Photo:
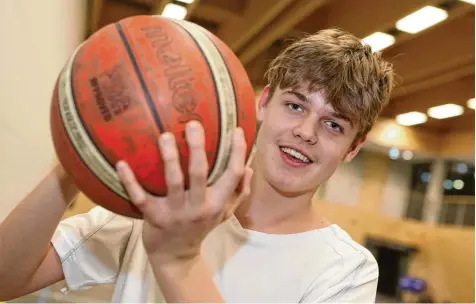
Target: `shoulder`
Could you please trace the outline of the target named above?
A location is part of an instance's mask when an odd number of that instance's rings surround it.
[[[356,275],[360,278],[363,276],[369,279],[377,279],[379,272],[377,261],[370,251],[362,245],[357,242],[345,231],[337,225],[332,225],[329,230],[328,237],[326,238],[328,245],[334,249],[341,262],[341,270],[342,274],[352,273]]]
[[[95,231],[100,230],[104,228],[114,227],[116,229],[129,229],[136,222],[131,218],[125,217],[112,212],[100,206],[96,206],[89,211],[85,213],[77,214],[73,216],[63,219],[59,224],[59,228],[67,227],[79,229],[87,231]]]
[[[88,212],[72,216],[61,221],[56,230],[51,241],[54,247],[60,256],[66,257],[78,249],[83,248],[88,244],[103,248],[106,247],[113,247],[123,243],[127,240],[131,233],[136,221],[130,218],[118,215],[104,208],[97,206],[92,209]]]
[[[55,231],[51,242],[61,262],[67,289],[72,290],[88,289],[91,285],[114,283],[120,270],[125,252],[132,240],[133,231],[139,230],[140,221],[118,215],[108,210],[98,206],[86,213],[76,215],[62,221]]]
[[[322,252],[323,257],[326,261],[325,272],[316,274],[316,277],[310,287],[308,296],[311,301],[324,302],[333,301],[359,301],[370,302],[374,301],[379,273],[378,265],[376,260],[369,250],[357,242],[345,231],[336,225],[332,225],[322,230],[323,239],[325,243],[325,248]]]

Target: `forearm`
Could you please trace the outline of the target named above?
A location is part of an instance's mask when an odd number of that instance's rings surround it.
[[[165,261],[160,258],[149,257],[154,273],[156,279],[163,293],[165,300],[170,303],[202,302],[215,303],[223,303],[224,301],[221,296],[212,279],[212,274],[201,256],[191,260],[179,261]]]
[[[3,284],[20,284],[26,280],[38,267],[45,256],[49,247],[50,241],[68,205],[72,200],[78,191],[74,185],[66,175],[61,167],[57,167],[21,202],[17,206],[0,225],[0,290]]]

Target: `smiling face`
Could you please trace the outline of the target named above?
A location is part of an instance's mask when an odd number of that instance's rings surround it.
[[[277,88],[270,99],[268,99],[270,92],[267,86],[260,97],[258,117],[262,122],[256,141],[256,152],[255,157],[259,172],[270,185],[279,191],[287,195],[299,195],[309,192],[313,192],[334,173],[337,167],[342,161],[347,162],[351,161],[363,145],[365,138],[356,138],[359,130],[350,119],[335,111],[330,103],[325,100],[324,95],[318,92],[311,93],[298,89],[283,89]]]
[[[262,121],[256,141],[254,164],[258,175],[281,193],[292,196],[312,193],[333,174],[340,163],[351,161],[363,145],[366,136],[372,127],[381,111],[388,103],[394,84],[394,74],[392,65],[384,60],[379,52],[373,52],[370,46],[363,44],[359,38],[347,32],[337,29],[326,29],[305,37],[289,45],[272,61],[266,73],[268,85],[260,97],[258,118]]]

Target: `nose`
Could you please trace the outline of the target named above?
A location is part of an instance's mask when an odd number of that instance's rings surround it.
[[[310,144],[313,145],[317,143],[317,138],[316,127],[315,129],[316,124],[315,119],[311,118],[313,117],[308,116],[301,121],[300,122],[293,130],[293,135],[300,138]]]

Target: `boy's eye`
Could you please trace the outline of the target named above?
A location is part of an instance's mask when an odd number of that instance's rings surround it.
[[[338,124],[332,121],[328,121],[327,123],[330,128],[337,131],[342,132],[343,130],[343,128]]]
[[[301,111],[303,110],[301,106],[297,104],[293,103],[289,103],[288,106],[288,108],[292,110],[293,111]]]

